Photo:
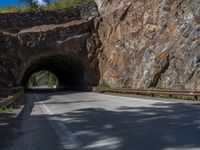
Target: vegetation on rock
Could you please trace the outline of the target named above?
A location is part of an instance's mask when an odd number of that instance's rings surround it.
[[[30,78],[28,83],[28,87],[30,88],[38,86],[45,86],[52,87],[56,85],[56,86],[58,85],[58,81],[56,76],[52,73],[48,71],[40,71],[38,72],[33,74]]]
[[[43,0],[48,4],[46,5],[39,5],[33,0],[18,0],[22,2],[26,1],[28,5],[20,7],[14,6],[10,6],[3,8],[0,9],[0,13],[6,13],[23,12],[40,11],[40,10],[49,11],[61,9],[65,9],[70,7],[74,7],[82,3],[85,3],[93,1],[94,0],[56,0],[55,2],[49,3],[49,0]]]

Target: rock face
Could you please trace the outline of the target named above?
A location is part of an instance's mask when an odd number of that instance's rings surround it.
[[[154,87],[161,88],[183,89],[200,90],[200,0],[95,0],[97,5],[93,2],[81,5],[75,8],[51,12],[20,13],[14,14],[0,14],[0,89],[16,85],[26,85],[27,81],[31,74],[42,69],[48,70],[52,72],[58,77],[59,83],[66,85],[74,85],[78,84],[85,85],[95,85],[99,83],[109,85],[113,87],[148,88]]]
[[[151,88],[149,87],[182,89],[193,89],[200,90],[200,0],[140,0],[96,0],[101,16],[95,21],[98,22],[98,32],[103,45],[102,50],[99,56],[101,81],[102,84],[108,84],[113,87]]]
[[[94,85],[98,84],[99,79],[98,62],[96,54],[100,45],[97,34],[95,33],[94,26],[94,18],[99,14],[95,3],[89,3],[61,12],[75,12],[79,14],[72,19],[66,18],[71,14],[62,15],[57,18],[58,11],[54,12],[48,17],[55,16],[53,20],[45,20],[37,19],[41,17],[40,14],[47,13],[47,14],[51,12],[38,12],[31,15],[34,15],[28,19],[32,19],[36,18],[37,22],[32,20],[28,21],[26,17],[30,14],[3,14],[0,18],[2,18],[6,15],[11,17],[6,17],[7,21],[12,23],[1,27],[1,25],[4,20],[0,20],[0,91],[1,90],[9,87],[22,85],[26,86],[29,78],[34,73],[41,70],[46,70],[50,71],[56,75],[60,85]],[[21,20],[16,20],[12,21],[12,16],[16,15],[21,16]],[[87,10],[84,14],[81,10]]]

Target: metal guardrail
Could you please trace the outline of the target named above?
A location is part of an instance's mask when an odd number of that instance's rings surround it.
[[[194,96],[196,100],[197,98],[198,100],[198,96],[200,96],[200,91],[183,90],[179,90],[163,89],[125,89],[127,88],[118,89],[102,88],[97,87],[93,89],[95,90],[94,91],[102,93],[108,92],[112,93],[116,93],[133,94],[143,94],[148,95],[146,94],[155,95],[161,95],[178,96]]]
[[[18,91],[15,91],[13,95],[9,96],[8,97],[3,99],[3,100],[0,101],[0,108],[4,108],[7,107],[12,104],[16,102],[23,94],[23,89],[15,89]]]

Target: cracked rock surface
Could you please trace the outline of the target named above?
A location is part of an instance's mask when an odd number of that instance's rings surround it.
[[[176,1],[168,0],[97,0],[97,2],[101,16],[99,19],[99,27],[98,32],[103,45],[100,57],[101,82],[108,84],[112,87],[121,87],[144,88],[154,87],[161,88],[186,89],[200,90],[200,19],[200,0],[174,0]]]
[[[0,15],[0,90],[16,85],[20,85],[23,81],[26,82],[24,76],[27,78],[33,71],[41,68],[42,60],[47,62],[45,67],[55,63],[56,64],[51,70],[59,74],[65,70],[69,72],[68,68],[73,68],[74,72],[71,78],[78,76],[74,80],[92,85],[95,80],[95,86],[100,80],[100,84],[110,85],[112,87],[147,88],[155,87],[162,88],[200,90],[200,4],[199,0],[150,0],[95,0],[97,3],[90,3],[66,10],[51,12],[21,13]],[[48,18],[41,18],[42,14],[50,17]],[[58,73],[55,68],[62,66]],[[64,76],[68,78],[67,74],[60,77],[64,81]],[[30,14],[33,19],[29,23]],[[13,15],[15,19],[11,20]],[[19,17],[23,17],[20,21]],[[64,82],[69,83],[69,81]]]

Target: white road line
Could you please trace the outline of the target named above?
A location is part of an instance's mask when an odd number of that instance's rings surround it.
[[[159,100],[151,100],[147,98],[147,99],[136,98],[132,97],[120,96],[111,95],[105,94],[94,93],[94,94],[99,95],[111,97],[120,99],[118,98],[124,98],[128,100],[135,100],[145,102],[150,102],[163,103],[167,103],[165,104],[170,103],[174,103],[176,102],[171,102]]]
[[[46,105],[42,102],[39,102],[40,106],[42,106],[46,113],[50,115],[54,115],[53,114],[50,110],[51,109],[48,109]]]
[[[43,102],[39,102],[37,103],[41,105],[39,105],[45,114],[49,115],[51,116],[47,116],[47,118],[51,126],[59,138],[59,141],[60,139],[62,145],[65,150],[81,150],[81,146],[83,145],[79,139],[75,136],[72,133],[68,127],[64,124],[64,120],[59,119],[58,121],[56,118],[52,116],[55,115]],[[33,94],[37,101],[38,99],[39,101],[39,97],[35,94]]]

